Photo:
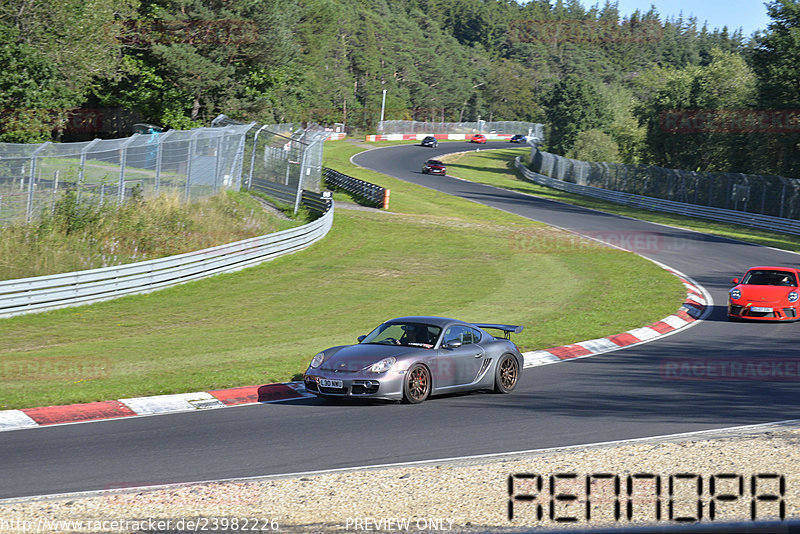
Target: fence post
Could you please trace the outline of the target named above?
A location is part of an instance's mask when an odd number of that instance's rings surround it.
[[[247,186],[247,191],[251,190],[253,177],[255,160],[257,149],[257,139],[261,132],[267,128],[267,125],[262,125],[256,132],[254,136],[253,147],[251,158],[251,162],[248,179]]]
[[[31,161],[29,176],[28,192],[28,196],[26,210],[26,223],[30,223],[32,217],[34,196],[35,176],[37,165],[37,154],[52,143],[49,141],[44,143],[34,150],[30,157]]]
[[[118,204],[122,204],[124,200],[125,174],[125,170],[127,157],[128,146],[141,134],[135,133],[125,141],[120,149],[120,172],[118,188]]]
[[[154,195],[158,197],[160,190],[160,186],[163,155],[163,144],[166,138],[174,133],[175,130],[170,130],[159,135],[157,141],[157,149],[155,173]]]
[[[245,146],[247,133],[251,130],[256,123],[252,122],[242,131],[241,131],[236,153],[234,157],[234,163],[231,170],[231,180],[236,179],[235,190],[240,191],[241,189],[242,178],[243,172],[243,166],[245,154]]]
[[[300,203],[302,198],[303,185],[306,167],[306,158],[308,150],[308,146],[305,146],[303,152],[301,159],[300,166],[300,173],[298,181],[297,191],[296,196],[294,210],[295,216],[299,210]],[[288,170],[288,164],[287,167]]]
[[[82,192],[82,186],[85,179],[85,169],[87,157],[87,154],[91,148],[101,141],[100,139],[96,138],[90,142],[81,150],[80,159],[80,168],[78,177],[77,192],[77,199],[80,203]]]
[[[59,170],[54,170],[54,183],[52,192],[51,207],[51,213],[54,213],[57,195],[58,188]]]
[[[223,142],[227,134],[227,127],[222,133],[217,132],[216,138],[215,157],[214,175],[213,182],[213,193],[216,194],[219,190],[219,186],[221,170],[221,155],[223,146]]]
[[[189,150],[187,157],[188,158],[187,165],[187,170],[184,201],[188,203],[190,199],[190,191],[192,170],[193,168],[194,155],[196,148],[196,139],[202,130],[198,129],[192,135],[190,139]]]

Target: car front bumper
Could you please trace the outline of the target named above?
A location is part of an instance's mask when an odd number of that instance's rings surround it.
[[[796,304],[778,303],[758,303],[758,306],[746,305],[742,305],[729,302],[728,307],[728,318],[768,321],[794,321],[798,320],[798,308]]]
[[[315,369],[309,371],[302,377],[306,390],[310,393],[320,396],[381,399],[390,400],[401,400],[403,396],[403,383],[404,373],[396,372],[389,372],[372,376],[366,376],[360,372],[355,376],[344,376],[340,373],[331,372]],[[321,380],[341,381],[341,387],[320,384]]]

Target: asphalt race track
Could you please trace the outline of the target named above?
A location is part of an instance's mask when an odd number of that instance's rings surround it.
[[[458,142],[441,144],[437,150],[408,145],[367,151],[354,158],[355,163],[419,184],[594,237],[634,243],[633,236],[646,236],[649,246],[640,252],[687,274],[711,292],[715,305],[706,321],[683,332],[647,344],[595,357],[526,370],[517,391],[511,395],[475,394],[436,398],[420,405],[326,403],[316,399],[14,431],[0,433],[0,498],[264,475],[525,450],[643,437],[800,418],[800,398],[797,381],[684,381],[664,376],[664,365],[676,358],[695,357],[707,361],[759,359],[800,360],[800,324],[729,323],[725,317],[726,294],[730,279],[755,264],[797,265],[799,257],[790,253],[605,214],[478,185],[448,177],[422,175],[419,170],[424,159],[471,147]],[[508,143],[495,142],[486,147],[509,147]]]

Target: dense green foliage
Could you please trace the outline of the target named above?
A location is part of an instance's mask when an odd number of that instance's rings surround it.
[[[386,91],[386,118],[438,121],[511,120],[546,121],[549,149],[560,153],[695,169],[794,174],[800,169],[799,134],[775,128],[728,127],[729,123],[740,124],[745,111],[799,109],[800,97],[800,0],[773,0],[767,6],[772,23],[766,32],[745,38],[739,30],[713,29],[692,18],[663,18],[654,8],[623,15],[612,2],[586,7],[578,0],[297,0],[129,0],[112,4],[111,0],[66,1],[53,4],[37,0],[4,0],[0,6],[0,36],[6,44],[0,55],[0,96],[3,111],[0,141],[36,141],[60,134],[70,109],[78,107],[118,107],[139,112],[144,120],[177,129],[207,123],[220,112],[244,121],[344,123],[351,128],[373,131],[380,113],[382,93]]]

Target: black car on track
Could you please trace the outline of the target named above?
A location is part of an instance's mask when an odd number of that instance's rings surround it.
[[[438,147],[438,140],[433,136],[427,136],[421,141],[420,145],[423,146],[427,147],[434,148]]]

